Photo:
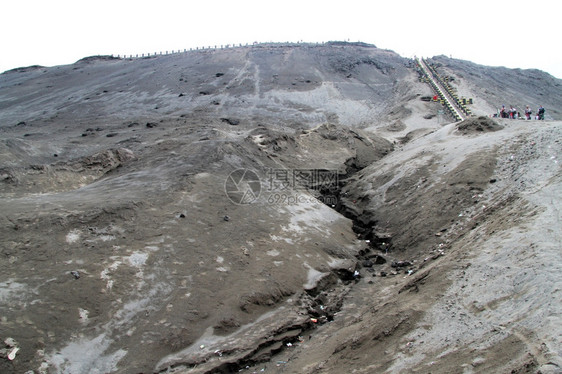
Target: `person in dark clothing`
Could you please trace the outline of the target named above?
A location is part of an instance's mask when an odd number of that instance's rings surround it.
[[[500,111],[500,118],[506,118],[508,117],[508,113],[505,107],[505,105],[502,105],[502,107]]]
[[[541,105],[538,110],[537,115],[538,119],[540,120],[544,120],[545,112],[545,110],[543,106]]]

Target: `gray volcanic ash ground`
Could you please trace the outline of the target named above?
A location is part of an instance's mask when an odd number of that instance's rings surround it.
[[[363,43],[331,43],[321,45],[269,44],[219,50],[203,50],[141,59],[87,58],[68,66],[20,68],[0,74],[0,372],[5,373],[447,373],[558,373],[562,369],[561,220],[562,81],[540,71],[493,68],[439,56],[429,60],[463,97],[473,98],[473,119],[453,124],[439,103],[421,100],[433,95],[429,85],[420,82],[413,61]],[[546,107],[546,121],[490,119],[500,105]]]

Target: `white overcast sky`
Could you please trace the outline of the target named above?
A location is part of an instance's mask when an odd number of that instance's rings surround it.
[[[160,1],[98,0],[85,1],[69,0],[7,0],[0,5],[0,72],[17,67],[33,65],[51,66],[72,63],[83,57],[100,54],[136,54],[188,49],[202,46],[274,41],[278,42],[291,41],[320,42],[334,40],[361,41],[374,44],[380,48],[391,49],[405,57],[419,56],[428,57],[443,54],[485,65],[540,69],[562,79],[562,2],[555,0],[521,1],[517,0],[415,1],[404,0],[368,1],[343,0],[339,1],[294,0],[274,1],[234,0]]]

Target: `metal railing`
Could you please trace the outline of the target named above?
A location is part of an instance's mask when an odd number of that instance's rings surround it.
[[[451,115],[456,121],[460,121],[472,116],[472,112],[466,107],[466,99],[459,99],[455,91],[446,78],[441,77],[437,72],[434,67],[429,64],[423,59],[416,59],[416,63],[424,79],[423,80],[430,85],[435,93],[439,96],[440,102],[444,105]]]

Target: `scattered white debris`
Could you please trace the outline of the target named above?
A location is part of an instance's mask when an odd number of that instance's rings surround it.
[[[47,362],[43,362],[40,366],[38,370],[39,372],[39,374],[47,374],[48,372],[49,364]]]
[[[139,252],[135,252],[129,256],[128,259],[129,263],[133,266],[139,268],[143,266],[146,262],[148,258],[148,254],[146,253]]]
[[[279,256],[280,254],[280,252],[278,250],[274,249],[267,251],[267,255],[274,257]]]
[[[101,235],[97,238],[100,240],[105,242],[108,241],[115,240],[115,236],[111,235]]]
[[[18,347],[14,347],[10,352],[7,357],[11,361],[15,359],[17,352],[21,349]]]
[[[72,244],[76,242],[80,239],[81,235],[81,231],[77,229],[72,229],[66,236],[66,241],[68,244]]]
[[[79,314],[80,322],[83,324],[87,324],[88,322],[89,311],[81,308],[79,308]]]

